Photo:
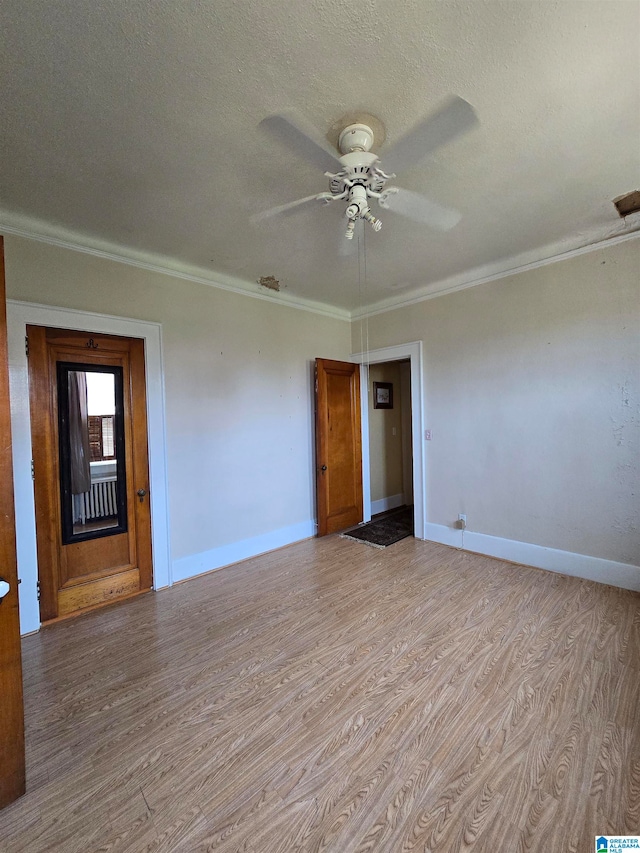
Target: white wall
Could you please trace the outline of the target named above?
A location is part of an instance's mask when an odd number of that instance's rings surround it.
[[[162,323],[166,407],[170,524],[174,580],[206,570],[314,533],[313,403],[312,362],[316,356],[347,359],[350,349],[349,323],[264,301],[34,241],[10,236],[5,238],[7,298]]]
[[[427,443],[427,518],[430,525],[451,532],[451,544],[462,542],[455,534],[458,512],[467,513],[468,531],[627,564],[640,564],[639,406],[640,402],[640,240],[631,240],[504,279],[374,316],[367,321],[371,349],[421,339],[424,348],[425,426],[433,431],[433,440]],[[357,350],[361,324],[353,323],[353,346]]]

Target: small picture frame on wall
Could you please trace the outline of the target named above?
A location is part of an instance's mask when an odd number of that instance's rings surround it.
[[[373,385],[374,405],[374,409],[393,409],[393,383],[387,382],[374,382]]]

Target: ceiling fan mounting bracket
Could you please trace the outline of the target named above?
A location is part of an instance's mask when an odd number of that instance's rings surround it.
[[[344,128],[339,137],[338,144],[339,150],[342,155],[348,154],[355,151],[369,152],[374,142],[374,135],[372,129],[368,126],[364,124],[351,124]]]

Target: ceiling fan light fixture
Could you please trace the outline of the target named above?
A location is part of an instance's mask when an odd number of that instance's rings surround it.
[[[267,117],[261,123],[267,130],[316,164],[322,164],[324,176],[330,180],[329,190],[272,208],[252,217],[253,223],[294,210],[309,203],[345,201],[347,205],[344,214],[350,222],[343,233],[348,244],[353,242],[355,222],[366,222],[377,232],[383,224],[370,210],[369,200],[377,200],[381,207],[439,231],[446,231],[455,226],[461,217],[458,212],[444,207],[415,191],[394,186],[386,187],[387,182],[396,177],[395,169],[383,171],[377,154],[370,150],[374,143],[374,130],[363,121],[352,120],[338,135],[338,151],[330,150],[325,139],[306,121],[284,114]],[[478,121],[474,108],[460,97],[452,96],[434,113],[422,121],[383,154],[384,159],[405,167],[410,167],[429,154],[477,125]],[[325,168],[328,159],[332,169]],[[341,168],[335,170],[336,161]]]

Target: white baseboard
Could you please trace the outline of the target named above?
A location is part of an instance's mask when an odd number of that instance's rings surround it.
[[[373,515],[390,510],[403,505],[405,502],[405,498],[404,494],[398,494],[391,496],[371,502],[371,514]]]
[[[460,530],[442,525],[430,523],[426,522],[424,530],[424,536],[425,540],[432,541],[458,548],[462,548],[462,539]]]
[[[254,537],[175,560],[172,565],[172,578],[173,582],[184,580],[276,549],[292,543],[312,537],[316,532],[316,524],[314,520],[310,520]]]
[[[467,530],[463,531],[438,524],[426,524],[425,529],[425,539],[509,561],[582,578],[630,590],[640,591],[640,566],[608,560],[590,556],[492,536]]]

